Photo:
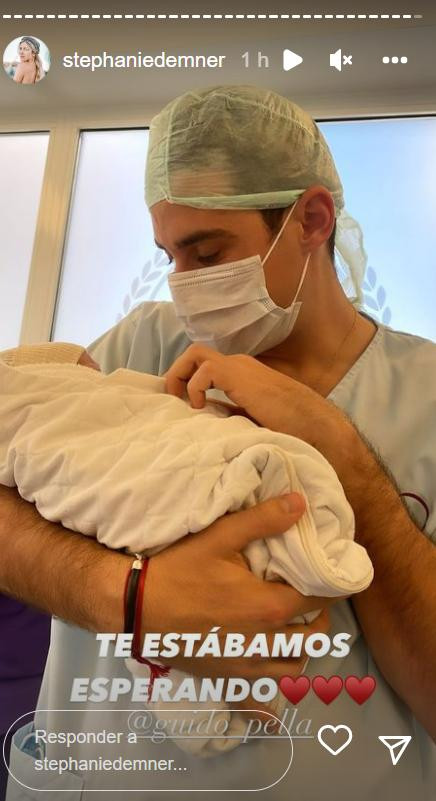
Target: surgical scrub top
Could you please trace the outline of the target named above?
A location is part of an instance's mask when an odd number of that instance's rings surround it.
[[[436,796],[436,746],[377,668],[349,601],[340,601],[332,606],[330,638],[339,632],[351,633],[349,656],[338,659],[330,655],[309,659],[306,676],[374,676],[378,685],[372,696],[360,706],[344,691],[328,706],[311,691],[294,707],[289,703],[286,725],[291,736],[256,738],[223,755],[204,760],[187,755],[168,738],[158,746],[150,740],[151,731],[144,722],[145,737],[121,752],[132,758],[157,757],[174,760],[175,768],[158,776],[135,772],[106,776],[101,772],[68,772],[49,786],[71,790],[67,793],[51,793],[49,798],[88,799],[126,798],[122,790],[142,788],[148,791],[135,793],[133,798],[154,799],[207,798],[224,801],[251,797],[258,788],[264,788],[259,797],[274,801],[411,801],[429,801]],[[436,531],[436,345],[422,338],[380,325],[365,351],[328,397],[346,412],[379,453],[403,492],[410,493],[410,515],[433,541]],[[91,701],[76,703],[69,701],[74,677],[130,677],[123,660],[112,656],[100,658],[94,634],[53,617],[50,649],[35,719],[35,728],[62,731],[80,725],[82,730],[126,731],[131,710],[144,709],[127,694],[116,703]],[[147,302],[135,308],[126,318],[95,342],[89,350],[106,373],[122,367],[162,375],[190,343],[170,303]],[[41,773],[37,785],[31,763],[36,754],[24,737],[31,729],[31,722],[14,736],[11,767],[23,782],[43,789],[49,785]],[[335,756],[323,747],[316,736],[322,725],[345,725],[353,731],[350,745]],[[411,736],[411,741],[395,767],[379,736]],[[70,756],[89,758],[100,753],[98,746],[87,745],[71,747]],[[9,782],[8,801],[24,798],[41,798],[41,794],[20,795],[20,785]],[[57,745],[46,745],[46,756],[60,758],[66,751]],[[120,755],[120,745],[114,746],[114,755]],[[417,504],[412,495],[422,498]]]

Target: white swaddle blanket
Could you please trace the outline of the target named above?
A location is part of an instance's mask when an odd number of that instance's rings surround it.
[[[301,493],[306,501],[306,512],[285,534],[251,543],[244,552],[253,573],[268,580],[282,579],[304,594],[331,597],[359,593],[372,582],[373,568],[365,549],[354,541],[354,515],[334,470],[320,453],[300,439],[256,426],[252,421],[209,403],[201,410],[193,410],[188,402],[165,393],[165,379],[120,368],[108,376],[76,364],[49,364],[9,366],[0,355],[0,484],[17,487],[22,497],[34,503],[43,517],[95,538],[109,547],[150,556],[189,533],[199,532],[221,516],[293,490]],[[176,740],[178,746],[203,756],[237,747],[238,740],[232,738],[246,728],[246,720],[223,704],[214,704],[231,723],[224,738]],[[125,663],[134,675],[147,675],[148,668],[131,659]],[[173,687],[187,676],[180,671],[171,670]],[[202,704],[188,704],[194,710],[200,711]]]

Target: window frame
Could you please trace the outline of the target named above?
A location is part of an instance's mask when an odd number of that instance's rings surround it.
[[[49,139],[36,225],[20,335],[20,344],[31,344],[51,340],[62,268],[71,204],[74,193],[75,179],[80,147],[80,136],[83,131],[102,130],[147,129],[151,119],[159,109],[149,109],[145,114],[144,109],[126,113],[119,109],[118,114],[107,115],[103,113],[99,115],[85,111],[75,113],[74,117],[62,119],[32,115],[32,121],[23,119],[24,112],[6,123],[0,121],[0,134],[49,133]]]

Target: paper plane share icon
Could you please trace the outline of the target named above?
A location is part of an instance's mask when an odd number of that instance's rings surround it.
[[[401,757],[412,739],[411,736],[379,736],[378,738],[389,750],[392,762],[394,766],[398,763]]]

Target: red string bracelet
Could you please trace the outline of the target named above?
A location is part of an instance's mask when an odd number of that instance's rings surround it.
[[[155,679],[160,676],[167,676],[170,670],[168,666],[156,664],[147,659],[142,657],[140,652],[141,638],[142,610],[143,606],[144,586],[149,562],[149,558],[144,558],[137,588],[133,632],[132,650],[131,651],[133,658],[140,663],[148,666],[150,670],[150,681],[148,693],[148,699],[149,701]]]

